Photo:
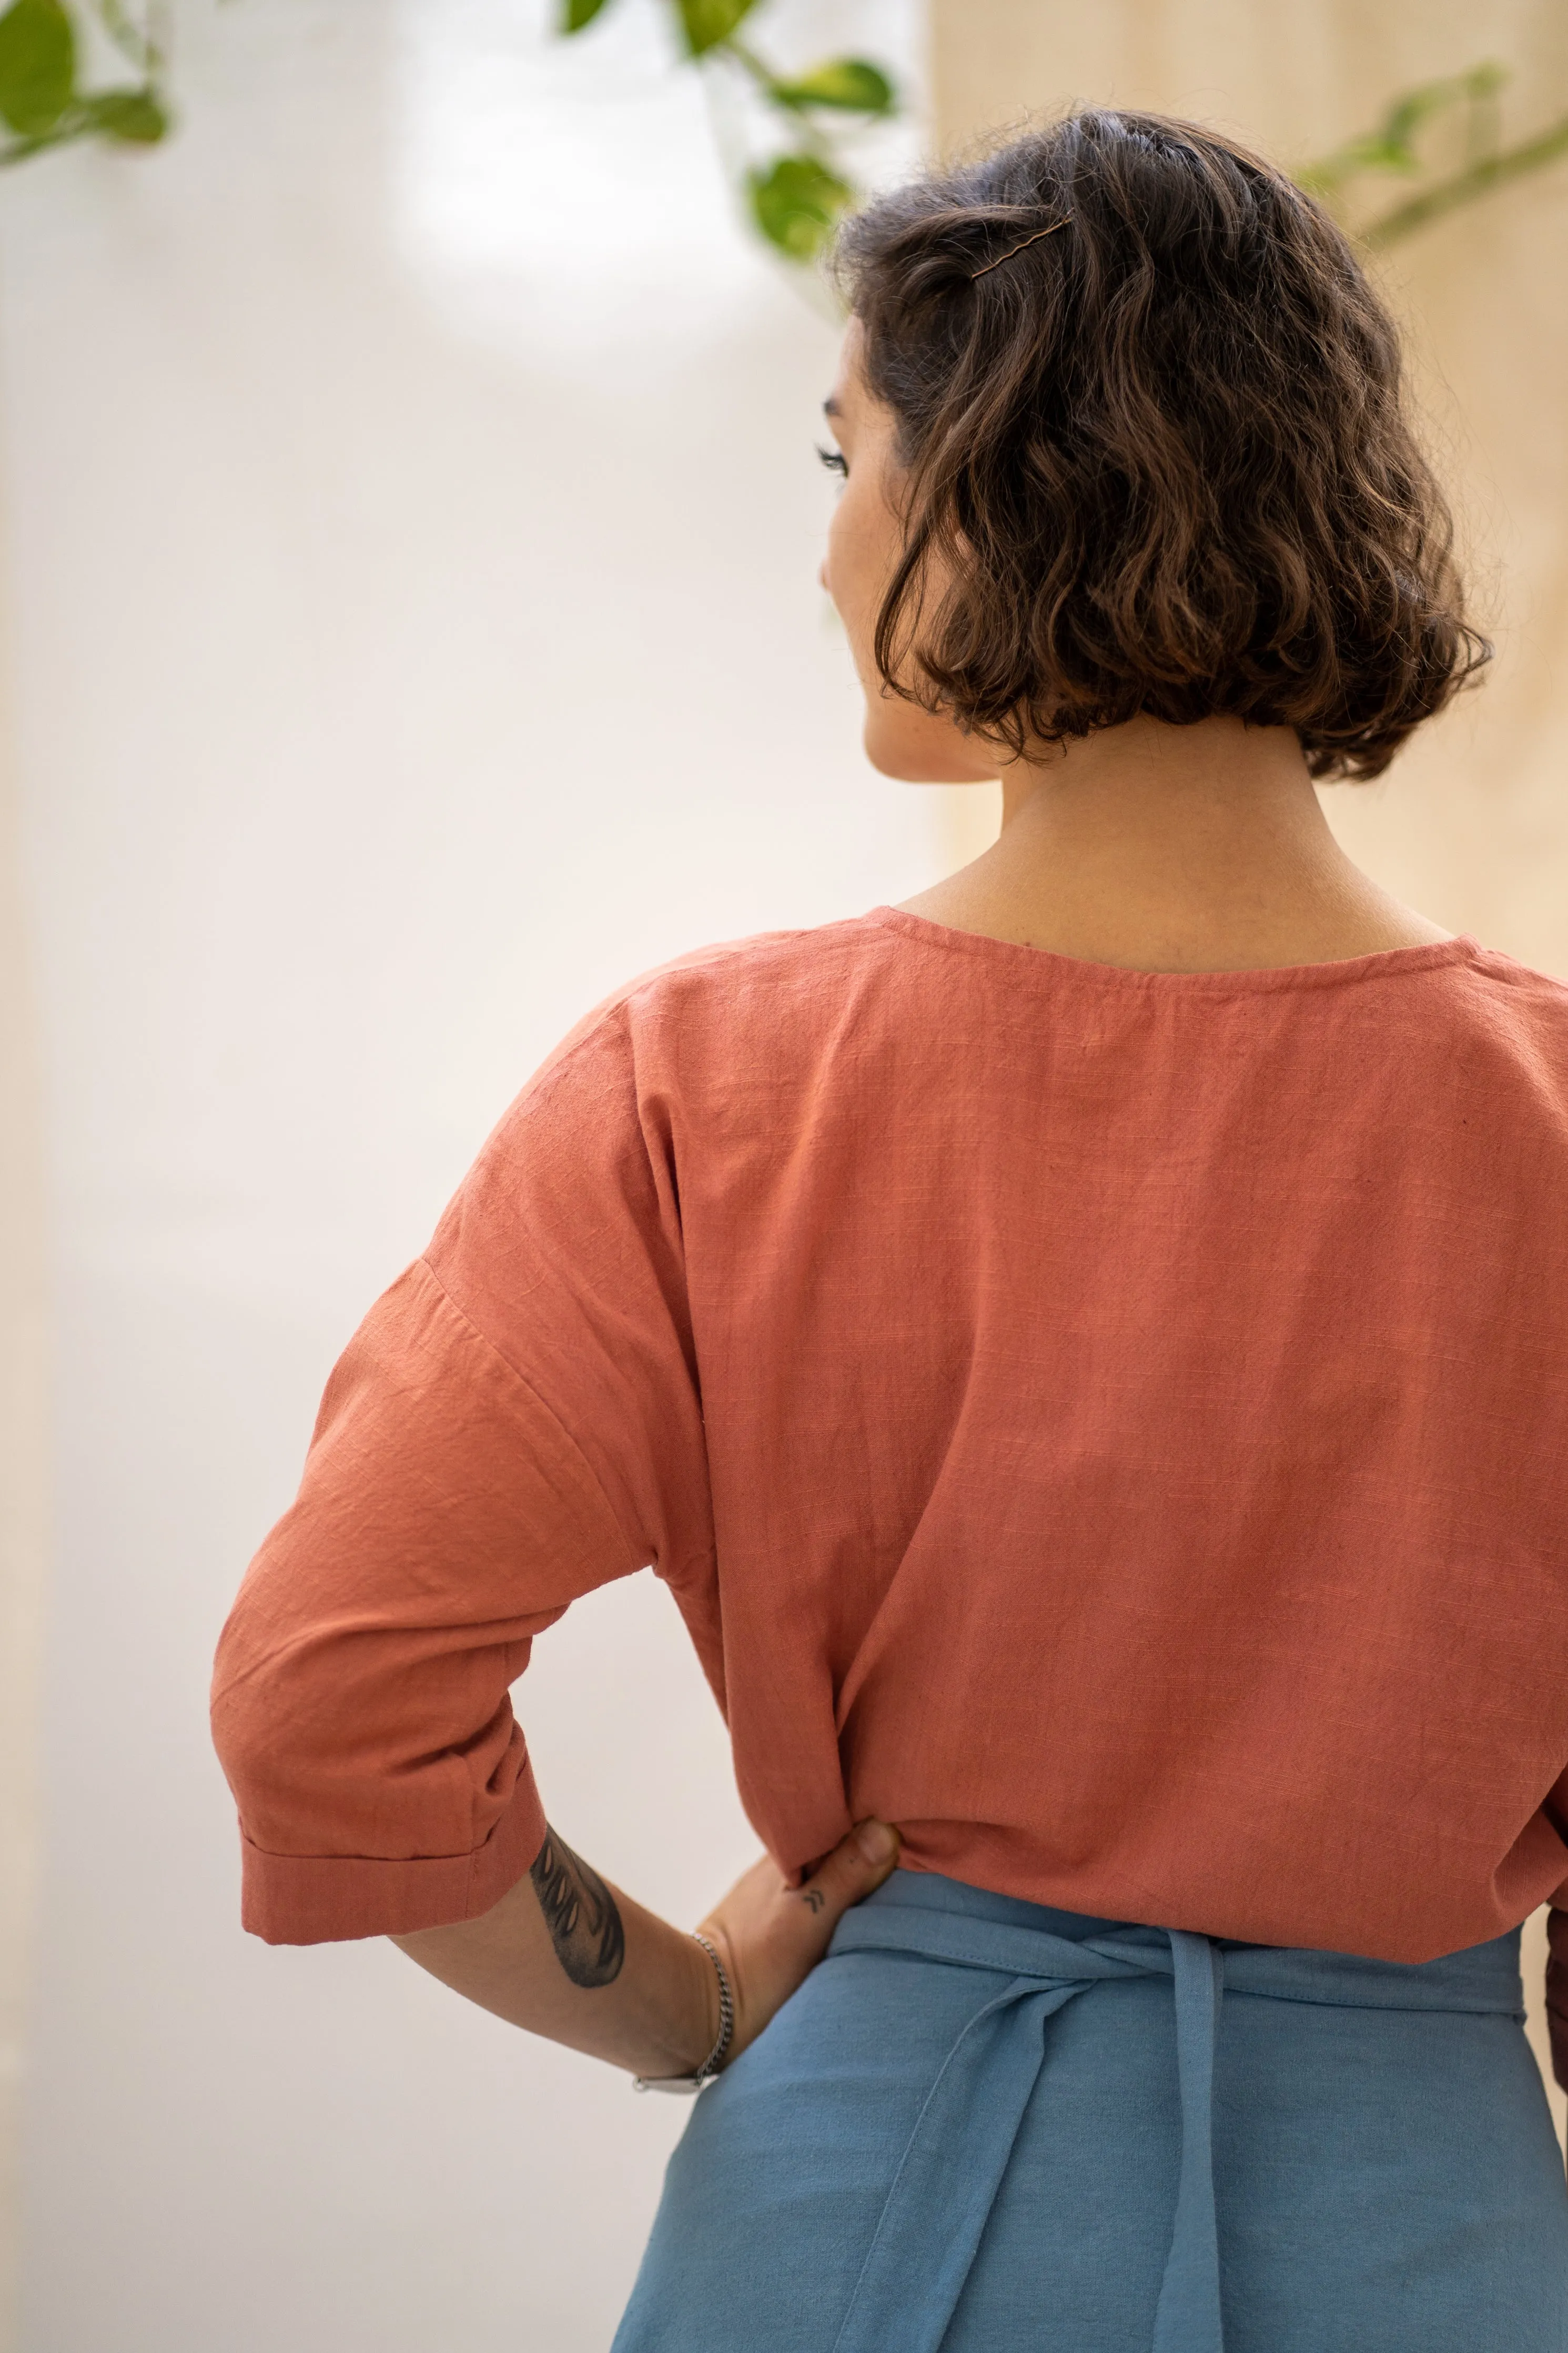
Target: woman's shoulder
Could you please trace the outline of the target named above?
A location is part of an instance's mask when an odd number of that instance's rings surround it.
[[[1470,970],[1480,980],[1490,983],[1500,997],[1513,1000],[1522,1012],[1537,1012],[1544,1019],[1568,1024],[1568,981],[1518,959],[1505,952],[1470,942],[1473,952],[1469,961]]]
[[[561,1042],[546,1069],[585,1050],[610,1056],[628,1050],[655,1051],[661,1040],[692,1048],[706,1035],[716,1041],[797,1036],[803,1042],[837,1024],[847,1002],[858,1001],[867,1013],[880,987],[897,978],[898,942],[877,911],[807,928],[772,931],[699,946],[633,976],[589,1010]]]
[[[1455,976],[1458,984],[1444,994],[1454,1022],[1475,1036],[1486,1036],[1502,1053],[1528,1063],[1539,1060],[1552,1073],[1560,1086],[1568,1085],[1568,982],[1501,952],[1468,942],[1473,952]]]
[[[698,947],[632,977],[587,1012],[533,1071],[493,1127],[463,1191],[468,1198],[497,1180],[510,1195],[522,1168],[588,1188],[607,1172],[635,1168],[679,1131],[688,1139],[751,1133],[773,1137],[805,1109],[847,1089],[859,1099],[868,1064],[900,1024],[897,942],[872,914],[798,930],[772,932]]]
[[[609,998],[600,1011],[624,1003],[654,1012],[666,1005],[765,1006],[834,993],[847,979],[887,967],[894,943],[882,920],[887,911],[878,908],[864,914],[808,927],[766,932],[700,946],[675,957],[633,978]]]

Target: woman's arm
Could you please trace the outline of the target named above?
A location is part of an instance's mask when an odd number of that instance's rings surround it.
[[[530,1872],[488,1912],[474,1920],[395,1936],[392,1941],[441,1981],[508,2021],[643,2076],[672,2076],[693,2073],[713,2049],[719,2031],[718,1974],[700,1945],[608,1885],[552,1831]],[[887,1879],[898,1860],[898,1835],[873,1819],[860,1824],[795,1889],[765,1856],[750,1869],[700,1926],[723,1957],[735,1995],[735,2018],[730,2058],[752,2042],[822,1957],[841,1915]]]

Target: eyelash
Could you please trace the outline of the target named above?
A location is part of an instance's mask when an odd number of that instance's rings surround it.
[[[840,451],[818,445],[816,450],[819,460],[827,470],[846,479],[848,471],[846,459]]]

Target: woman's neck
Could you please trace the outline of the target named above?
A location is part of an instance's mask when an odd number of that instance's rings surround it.
[[[905,904],[910,912],[959,929],[1124,968],[1178,972],[1254,968],[1329,962],[1451,937],[1380,889],[1343,854],[1329,828],[1294,733],[1217,718],[1182,729],[1142,718],[1074,743],[1047,759],[1015,763],[1003,773],[1004,817],[998,842],[972,864]]]

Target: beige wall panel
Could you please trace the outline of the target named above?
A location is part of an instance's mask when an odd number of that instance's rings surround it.
[[[1487,682],[1419,737],[1384,783],[1329,789],[1325,802],[1341,839],[1384,881],[1437,920],[1560,974],[1568,972],[1568,160],[1428,228],[1386,255],[1377,272],[1408,331],[1416,399],[1457,508],[1480,616],[1498,641],[1498,659]],[[936,0],[933,37],[938,135],[949,153],[1033,111],[1103,100],[1185,113],[1231,131],[1294,165],[1369,125],[1394,92],[1492,58],[1513,69],[1502,107],[1510,142],[1568,111],[1568,15],[1555,0],[1499,0],[1480,10],[1448,0],[1323,0],[1287,11],[1247,0],[1125,0],[1087,10],[1056,0]],[[975,798],[967,834],[990,802]]]
[[[1375,272],[1406,328],[1415,399],[1456,509],[1479,616],[1496,639],[1499,657],[1484,684],[1420,733],[1385,780],[1325,788],[1325,805],[1341,839],[1379,879],[1437,920],[1555,973],[1568,976],[1568,158],[1425,229],[1382,258]],[[1052,0],[934,0],[932,37],[938,137],[954,153],[1036,112],[1085,101],[1148,107],[1215,123],[1295,167],[1372,124],[1396,92],[1494,58],[1512,70],[1502,105],[1509,144],[1568,112],[1568,13],[1558,0],[1490,0],[1482,9],[1449,0],[1309,0],[1290,11],[1248,0],[1105,0],[1093,10]],[[972,854],[995,815],[993,791],[953,800],[952,854]],[[1524,1967],[1537,2055],[1545,2056],[1540,1991],[1545,1941],[1540,1915],[1527,1928]],[[1552,2088],[1560,2135],[1564,2104]],[[1402,184],[1384,179],[1389,203]]]

